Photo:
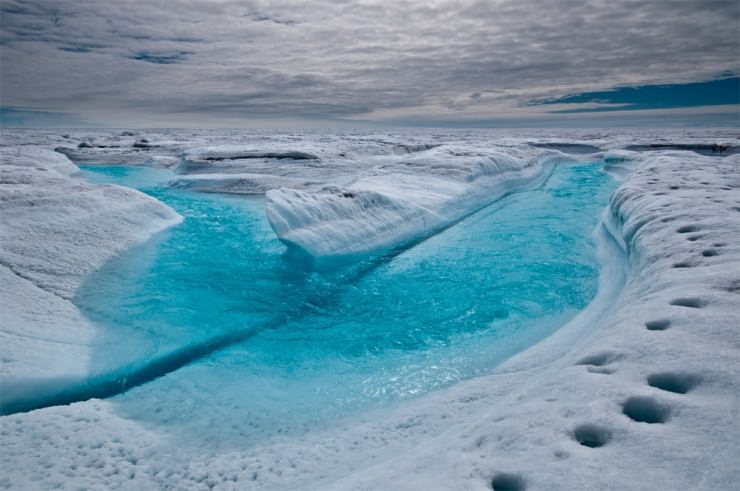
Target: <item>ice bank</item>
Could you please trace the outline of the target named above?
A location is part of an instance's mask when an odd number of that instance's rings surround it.
[[[551,337],[514,358],[490,374],[382,410],[335,422],[332,426],[293,438],[276,438],[251,448],[232,448],[222,451],[175,445],[165,436],[122,415],[114,402],[93,400],[0,418],[3,442],[1,486],[25,490],[61,486],[112,489],[327,489],[348,490],[393,489],[647,490],[666,489],[733,490],[740,480],[737,463],[740,452],[740,336],[740,159],[735,156],[704,157],[692,152],[663,150],[643,153],[611,152],[607,163],[625,178],[612,200],[606,222],[629,266],[622,295],[607,296],[608,313],[565,326]],[[63,298],[10,271],[3,242],[2,299],[18,330],[3,329],[3,349],[7,339],[26,344],[3,350],[3,358],[20,354],[28,360],[26,366],[11,358],[12,368],[29,372],[60,353],[59,345],[48,340],[52,331],[40,326],[56,325],[66,353],[76,349],[71,341],[81,338],[73,307]],[[24,174],[2,165],[14,182],[2,185],[3,207],[23,216],[39,203],[30,191],[39,192],[39,176],[27,179],[36,185],[9,199]],[[63,275],[46,275],[51,291],[70,291]],[[86,192],[54,197],[52,204],[72,199],[88,210]],[[37,171],[69,187],[75,180],[56,171]],[[90,238],[109,249],[117,248],[91,231]],[[384,173],[379,170],[357,178],[358,185]],[[338,225],[344,207],[329,216]],[[47,247],[56,247],[56,236],[48,234]],[[11,233],[3,215],[3,239]],[[407,190],[387,179],[390,190]],[[83,189],[95,194],[103,191],[92,185]],[[37,274],[32,267],[17,271]]]
[[[12,403],[15,397],[24,397],[19,389],[87,375],[88,346],[94,341],[96,329],[70,301],[86,276],[97,269],[113,256],[165,228],[180,222],[182,218],[167,206],[144,194],[129,188],[94,185],[74,176],[78,169],[67,157],[50,150],[31,147],[1,147],[0,152],[0,207],[3,211],[0,226],[0,297],[2,301],[2,324],[0,328],[0,346],[2,361],[2,403]]]
[[[544,181],[550,169],[549,165],[568,158],[560,152],[539,150],[527,145],[465,147],[446,145],[420,152],[410,158],[376,167],[363,173],[347,186],[327,186],[316,192],[284,188],[267,191],[266,196],[266,210],[269,222],[279,238],[288,248],[288,253],[310,266],[321,268],[358,259],[370,254],[386,251],[433,234],[520,187]]]
[[[382,458],[379,451],[368,451],[365,460],[377,456],[377,463],[343,476],[326,487],[339,490],[401,488],[405,489],[636,490],[676,489],[731,490],[739,483],[740,432],[738,395],[740,391],[740,161],[737,156],[711,158],[684,151],[664,151],[640,154],[623,152],[608,157],[612,162],[622,159],[622,169],[632,168],[612,198],[605,224],[624,251],[628,266],[624,291],[604,301],[612,307],[601,316],[588,318],[588,310],[546,340],[509,360],[489,375],[473,379],[400,408],[366,432],[387,435],[406,420],[420,427],[398,458]]]

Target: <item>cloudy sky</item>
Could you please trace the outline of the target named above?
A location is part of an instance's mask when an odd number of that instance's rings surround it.
[[[78,126],[279,126],[376,124],[461,126],[567,124],[596,120],[672,119],[738,123],[740,55],[739,0],[599,0],[375,1],[284,0],[270,1],[193,0],[2,0],[0,115],[5,125]]]

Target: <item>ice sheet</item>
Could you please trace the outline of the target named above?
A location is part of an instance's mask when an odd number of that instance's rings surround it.
[[[740,159],[736,156],[704,157],[695,152],[663,151],[608,153],[624,180],[613,199],[602,230],[602,244],[611,259],[623,244],[628,274],[620,297],[605,282],[600,301],[550,338],[514,358],[495,372],[393,407],[335,422],[335,427],[293,439],[275,439],[256,447],[213,453],[207,449],[175,448],[159,435],[120,416],[111,402],[94,400],[65,407],[56,407],[0,418],[3,441],[1,484],[19,489],[81,486],[128,489],[177,487],[181,489],[284,489],[288,487],[332,489],[491,489],[492,480],[524,483],[527,489],[733,489],[740,477],[736,463],[740,450],[739,412],[740,346],[738,335],[740,304]],[[712,130],[657,132],[640,130],[588,135],[589,131],[529,136],[530,140],[591,144],[605,151],[651,142],[737,143],[736,136]],[[50,320],[64,317],[41,299],[23,312],[39,311]],[[44,145],[54,144],[58,136],[43,134],[38,137]],[[3,307],[16,301],[3,289]],[[14,352],[33,360],[35,352]],[[198,136],[200,145],[213,136]],[[619,273],[618,264],[604,270]],[[63,280],[56,288],[66,291]]]
[[[0,147],[0,208],[2,215],[0,226],[0,263],[2,314],[1,336],[2,378],[6,399],[11,385],[49,379],[57,379],[84,374],[87,367],[87,347],[93,340],[95,329],[70,301],[86,276],[100,267],[111,257],[167,227],[179,223],[181,217],[168,207],[148,196],[126,187],[92,185],[73,175],[79,170],[67,157],[46,148],[23,147]]]
[[[346,186],[330,186],[314,192],[283,188],[267,192],[266,213],[275,233],[287,246],[290,254],[314,266],[350,261],[374,253],[402,246],[411,241],[427,237],[517,188],[544,181],[552,163],[568,159],[563,153],[540,151],[524,145],[464,147],[444,145],[417,154],[409,158],[379,166],[363,173]]]

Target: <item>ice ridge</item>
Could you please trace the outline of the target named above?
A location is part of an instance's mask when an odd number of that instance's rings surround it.
[[[279,238],[288,248],[288,254],[314,268],[323,268],[354,261],[372,254],[395,248],[429,236],[513,191],[525,186],[543,182],[552,163],[566,159],[565,155],[556,151],[536,149],[528,145],[488,146],[460,148],[451,144],[428,149],[400,162],[388,163],[369,170],[345,186],[327,186],[315,192],[286,188],[271,190],[266,193],[266,211],[269,222]]]

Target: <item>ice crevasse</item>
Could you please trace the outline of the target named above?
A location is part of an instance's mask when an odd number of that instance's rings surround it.
[[[369,169],[345,186],[327,186],[314,192],[285,188],[271,190],[266,193],[266,211],[268,219],[277,236],[288,248],[288,253],[312,267],[321,268],[357,260],[372,254],[380,253],[429,236],[450,225],[518,188],[543,182],[549,174],[550,164],[569,159],[564,153],[516,144],[466,148],[449,145],[434,148],[398,162],[390,163]]]

